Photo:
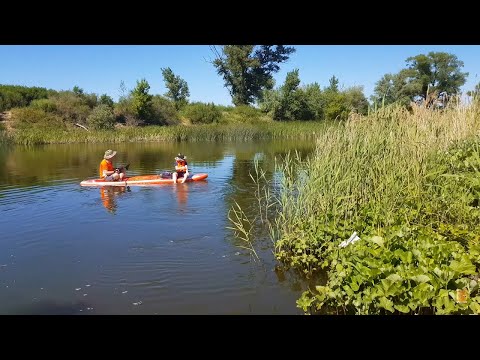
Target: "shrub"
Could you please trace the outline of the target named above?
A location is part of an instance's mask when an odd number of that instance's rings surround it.
[[[149,124],[162,125],[175,125],[179,123],[179,116],[176,110],[174,103],[167,99],[161,96],[155,95],[152,100],[152,117],[149,122]]]
[[[44,110],[28,107],[24,108],[16,108],[12,109],[12,114],[11,118],[12,122],[12,127],[18,129],[26,128],[31,127],[58,128],[64,128],[65,126],[64,121],[63,123],[62,118],[57,115],[45,112]]]
[[[183,111],[184,116],[191,121],[192,124],[204,124],[217,123],[222,119],[222,114],[216,107],[213,103],[203,104],[205,103],[193,103],[186,106]]]
[[[113,129],[115,124],[115,116],[112,109],[106,104],[101,104],[94,108],[91,114],[87,118],[87,125],[93,129]]]

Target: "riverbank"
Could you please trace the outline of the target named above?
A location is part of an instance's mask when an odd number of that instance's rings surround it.
[[[279,197],[260,197],[260,219],[265,219],[266,209],[276,209],[264,223],[270,224],[276,258],[283,266],[311,278],[323,270],[328,278],[304,293],[296,304],[307,313],[358,314],[457,314],[480,313],[480,295],[477,281],[480,267],[480,182],[480,109],[473,105],[469,107],[454,107],[441,111],[415,107],[411,112],[395,107],[388,107],[366,117],[359,116],[342,126],[331,126],[317,136],[316,154],[307,160],[292,158],[281,168],[282,178]],[[353,242],[345,244],[349,237]]]
[[[73,143],[105,143],[157,141],[246,141],[264,139],[313,139],[326,128],[327,122],[274,122],[255,124],[234,124],[222,125],[214,124],[187,126],[183,125],[167,126],[147,126],[143,127],[125,126],[117,127],[112,130],[88,130],[78,127],[62,128],[39,128],[35,127],[16,129],[7,126],[4,132],[4,140],[14,144],[34,145],[38,144]]]

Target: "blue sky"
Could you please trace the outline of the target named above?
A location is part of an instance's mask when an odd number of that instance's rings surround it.
[[[166,92],[161,71],[161,67],[170,67],[174,73],[186,80],[189,86],[191,101],[213,102],[217,104],[230,105],[231,99],[221,77],[216,74],[216,70],[208,61],[212,59],[213,55],[208,45],[67,45],[0,45],[0,84],[8,84],[45,87],[57,90],[68,90],[77,85],[89,93],[106,94],[117,100],[120,93],[120,82],[123,80],[128,91],[136,86],[136,81],[145,78],[151,86],[150,94],[162,94]],[[275,75],[277,85],[282,84],[288,71],[298,67],[302,84],[317,82],[323,87],[328,85],[329,78],[334,74],[340,81],[340,85],[347,87],[361,84],[368,99],[373,92],[375,84],[385,73],[395,73],[404,68],[408,57],[435,51],[441,51],[455,54],[464,64],[462,71],[470,72],[467,81],[462,90],[471,90],[480,80],[480,45],[437,45],[433,46],[411,45],[293,45],[297,50]]]

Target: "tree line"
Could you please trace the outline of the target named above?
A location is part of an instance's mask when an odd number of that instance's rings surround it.
[[[363,92],[363,86],[339,88],[340,79],[332,75],[328,85],[322,88],[317,82],[301,85],[299,69],[295,69],[287,74],[283,84],[276,86],[273,76],[295,51],[294,47],[279,45],[226,45],[221,47],[211,46],[214,58],[211,62],[231,96],[233,105],[243,114],[265,115],[276,121],[303,120],[345,120],[351,112],[366,114],[370,107],[383,106],[396,103],[409,107],[413,102],[422,102],[430,106],[444,107],[451,97],[459,93],[469,74],[461,71],[464,65],[455,55],[442,52],[432,52],[406,58],[406,68],[396,73],[387,73],[377,82],[369,103]],[[128,91],[122,81],[120,86],[122,94],[116,104],[108,94],[88,94],[76,85],[72,90],[60,91],[38,87],[28,87],[13,85],[0,85],[0,113],[16,107],[15,116],[25,124],[40,123],[78,123],[97,128],[112,128],[117,122],[129,125],[174,125],[187,118],[191,123],[202,123],[219,122],[223,113],[233,110],[228,107],[189,101],[190,92],[187,82],[168,67],[160,69],[167,92],[162,95],[150,95],[150,85],[146,79],[138,80],[134,89]],[[467,95],[476,96],[480,88],[479,84]],[[252,107],[256,110],[245,111],[246,107]]]

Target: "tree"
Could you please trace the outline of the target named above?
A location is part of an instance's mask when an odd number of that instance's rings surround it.
[[[465,84],[468,73],[464,73],[459,70],[465,65],[455,55],[442,52],[431,52],[427,55],[422,54],[412,57],[406,59],[407,67],[396,74],[386,74],[377,82],[372,100],[386,105],[395,102],[399,102],[405,105],[413,101],[420,99],[427,100],[432,97],[436,98],[444,94],[452,95],[458,93],[461,86]]]
[[[114,102],[112,98],[106,94],[102,94],[99,100],[99,104],[103,104],[108,106],[113,109],[114,106]]]
[[[150,120],[152,113],[152,95],[148,93],[150,86],[148,82],[144,79],[137,81],[137,85],[131,92],[133,109],[135,113],[141,120],[146,121]]]
[[[190,95],[188,86],[186,81],[178,76],[175,76],[172,70],[168,67],[169,68],[163,68],[161,69],[165,84],[168,91],[165,96],[173,101],[177,110],[188,103],[188,99],[187,99]]]
[[[458,93],[461,86],[465,84],[468,73],[462,73],[459,69],[465,65],[462,61],[458,60],[457,56],[443,52],[431,52],[427,55],[420,54],[414,57],[409,57],[406,61],[409,69],[413,71],[412,76],[414,82],[418,83],[421,89],[418,95],[426,99],[428,93],[435,92],[438,94],[445,92],[449,95]]]
[[[327,91],[331,91],[337,93],[339,90],[338,86],[339,82],[339,79],[334,76],[331,76],[333,77],[329,79],[329,86],[324,90]]]
[[[290,55],[295,52],[295,48],[281,45],[272,46],[270,45],[227,45],[222,47],[221,55],[214,46],[212,50],[217,58],[212,63],[216,67],[218,75],[222,76],[232,98],[234,105],[248,105],[260,98],[263,89],[272,89],[274,85],[273,78],[273,74],[279,71],[279,64],[287,61]]]
[[[80,96],[84,95],[84,90],[81,88],[77,86],[74,86],[73,89],[74,94],[78,96]]]

